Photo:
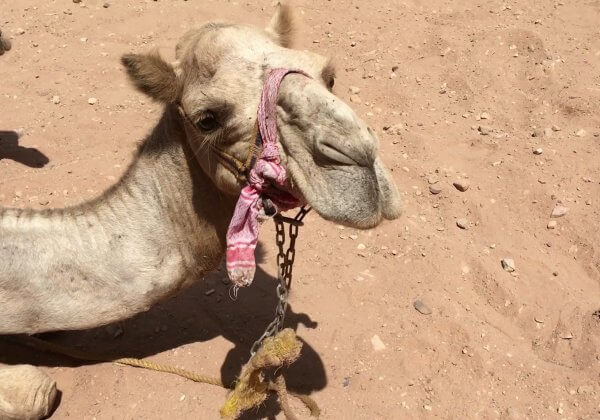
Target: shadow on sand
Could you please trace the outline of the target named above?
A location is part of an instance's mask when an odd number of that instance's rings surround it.
[[[23,147],[19,145],[19,134],[14,131],[4,131],[0,130],[0,160],[5,159],[9,159],[33,168],[40,168],[49,163],[49,158],[37,149]]]

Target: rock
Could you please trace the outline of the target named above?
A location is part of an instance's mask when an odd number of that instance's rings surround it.
[[[53,380],[41,370],[31,365],[16,365],[12,366],[0,366],[0,419],[37,419],[46,418],[52,410],[57,393],[56,386],[56,382]]]
[[[431,310],[425,303],[420,300],[415,300],[413,304],[414,308],[420,313],[424,315],[429,315],[433,312]]]
[[[536,129],[532,132],[531,136],[534,137],[542,137],[543,133],[540,129]]]
[[[23,35],[25,32],[26,31],[22,28],[17,28],[15,32],[15,33],[19,35]]]
[[[469,189],[470,185],[469,181],[467,180],[460,180],[453,182],[454,187],[458,190],[462,192],[466,192]]]
[[[469,221],[465,218],[459,218],[458,220],[457,218],[456,224],[458,227],[465,230],[469,228]]]
[[[587,133],[586,130],[582,129],[580,129],[574,134],[578,137],[582,137],[586,136]]]
[[[559,335],[561,339],[568,340],[570,340],[574,338],[573,334],[570,332],[564,332]]]
[[[74,4],[75,3],[76,4],[81,3],[82,0],[72,0]]]
[[[364,244],[360,243],[357,245],[357,249],[360,250],[365,250],[366,248],[366,246]]]
[[[590,205],[592,204],[592,201],[588,199],[588,200],[585,201],[585,204],[589,206]]]
[[[350,101],[354,103],[360,103],[362,102],[359,96],[355,94],[350,96]]]
[[[480,119],[486,120],[491,118],[489,113],[485,112],[482,112],[480,115]]]
[[[205,292],[205,296],[209,296],[213,294],[214,294],[215,290],[216,289],[212,288],[210,289]]]
[[[562,217],[562,216],[566,215],[569,210],[569,208],[565,206],[560,203],[557,203],[553,209],[551,213],[551,217],[556,218]]]
[[[355,86],[351,86],[349,87],[349,91],[352,95],[356,95],[360,93],[360,88]]]
[[[91,96],[88,100],[88,104],[93,105],[94,105],[99,101],[96,98],[92,97]]]
[[[552,131],[556,132],[561,131],[561,127],[557,125],[552,125],[551,127]]]
[[[429,186],[429,190],[431,194],[436,195],[442,192],[442,188],[436,184]]]
[[[371,343],[374,350],[377,351],[382,351],[386,349],[386,345],[383,342],[378,335],[374,335],[371,339]]]
[[[479,125],[481,126],[478,126],[478,130],[481,135],[489,135],[493,130],[491,127],[483,125]]]
[[[594,389],[593,385],[582,385],[577,388],[577,393],[580,394],[589,394],[593,393]]]
[[[51,100],[53,104],[60,104],[60,97],[56,95],[54,95]]]
[[[533,150],[533,153],[536,155],[541,155],[543,153],[543,149],[541,148],[537,148]]]
[[[104,3],[103,6],[103,8],[109,8],[110,6],[110,4],[108,3]]]
[[[548,127],[544,129],[544,136],[547,137],[552,137],[553,131],[551,128]]]
[[[552,230],[556,228],[557,225],[557,221],[553,220],[550,220],[547,225],[547,229],[548,229]]]
[[[343,384],[342,382],[343,387],[348,387],[350,383],[350,379],[349,377],[345,377],[343,380]]]
[[[386,131],[390,134],[395,135],[400,135],[404,130],[404,124],[400,123],[398,123],[388,127]]]
[[[513,259],[509,258],[505,258],[501,260],[501,263],[504,270],[508,272],[514,272],[515,270],[515,264]]]

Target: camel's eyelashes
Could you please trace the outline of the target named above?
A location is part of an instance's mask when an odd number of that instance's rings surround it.
[[[217,120],[212,112],[208,112],[203,114],[197,123],[197,127],[201,130],[205,132],[211,132],[217,129],[219,125]]]

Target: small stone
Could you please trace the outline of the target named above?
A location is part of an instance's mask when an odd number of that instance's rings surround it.
[[[109,8],[110,6],[110,4],[108,3],[104,3],[103,6],[103,8]]]
[[[214,290],[216,289],[212,288],[210,289],[205,292],[205,296],[209,296],[213,294],[216,291]]]
[[[352,95],[356,95],[360,93],[360,88],[355,86],[351,86],[349,87],[349,91]]]
[[[537,148],[533,150],[533,153],[536,155],[541,155],[543,153],[543,149],[541,148]]]
[[[75,3],[76,4],[81,3],[82,0],[72,0],[74,4]]]
[[[88,104],[93,105],[94,105],[98,102],[97,98],[91,97],[88,100]]]
[[[574,338],[573,334],[570,332],[565,332],[560,334],[560,338],[566,340],[570,340]]]
[[[592,204],[592,201],[588,199],[588,200],[585,201],[585,204],[589,206],[590,205]]]
[[[386,131],[390,134],[395,135],[400,135],[404,130],[404,124],[400,123],[398,123],[388,127]]]
[[[556,132],[561,131],[561,127],[557,125],[552,125],[551,127],[552,131]]]
[[[427,411],[432,411],[432,406],[428,405],[424,405],[423,408]]]
[[[374,350],[377,351],[382,351],[386,349],[386,346],[378,335],[374,335],[371,339],[371,343]]]
[[[482,112],[480,115],[480,119],[482,119],[486,120],[492,118],[489,116],[491,115],[486,112]]]
[[[466,192],[469,189],[470,185],[469,181],[467,180],[460,180],[453,182],[454,187],[458,190],[462,192]]]
[[[461,219],[457,219],[456,224],[458,227],[465,230],[469,228],[469,221],[465,218],[459,218]]]
[[[365,250],[366,248],[366,246],[364,244],[360,243],[357,245],[357,249],[360,250]]]
[[[350,96],[350,101],[354,103],[360,103],[362,102],[359,96],[355,94]]]
[[[483,125],[479,125],[477,129],[481,135],[489,135],[493,130],[491,127]]]
[[[593,385],[582,385],[577,388],[577,393],[580,394],[588,394],[593,393],[594,389]]]
[[[53,104],[60,104],[60,97],[56,95],[54,95],[51,100]]]
[[[504,270],[508,272],[514,272],[515,270],[515,264],[513,259],[509,258],[505,258],[501,260],[501,264]]]
[[[423,302],[420,300],[415,300],[413,304],[414,308],[420,313],[424,315],[430,315],[432,312],[430,308]]]
[[[586,130],[582,129],[580,129],[574,134],[578,137],[582,137],[586,136],[587,133]]]
[[[434,195],[436,195],[442,192],[442,188],[440,186],[436,185],[430,185],[429,188],[430,193]]]
[[[551,128],[548,127],[544,129],[544,136],[547,137],[552,137],[553,131]]]
[[[553,220],[550,220],[547,225],[547,229],[552,230],[556,228],[557,226],[557,221]]]
[[[22,28],[17,28],[15,32],[17,33],[15,34],[22,35],[25,33],[25,30]]]
[[[87,42],[88,39],[85,37],[81,37],[80,40],[82,42]]]
[[[535,316],[534,319],[535,322],[541,324],[545,323],[543,318],[539,316]]]
[[[566,215],[569,210],[569,208],[565,206],[560,203],[557,203],[553,209],[551,213],[551,217],[556,218],[562,217],[562,216]]]
[[[348,387],[350,383],[350,379],[349,377],[345,377],[343,380],[343,384],[342,382],[343,387]]]

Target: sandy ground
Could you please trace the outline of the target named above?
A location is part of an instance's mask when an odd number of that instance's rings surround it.
[[[338,70],[336,89],[379,133],[383,155],[404,195],[405,216],[371,231],[344,230],[311,214],[301,234],[289,323],[305,341],[304,354],[287,376],[292,388],[311,393],[323,409],[323,418],[389,419],[408,418],[600,418],[600,409],[600,185],[600,1],[401,1],[297,0],[300,22],[299,47],[334,56]],[[136,144],[158,119],[161,110],[129,86],[118,61],[121,54],[157,46],[170,57],[177,39],[188,29],[212,18],[263,24],[271,16],[271,1],[109,1],[61,1],[0,0],[0,27],[12,40],[14,49],[0,58],[0,130],[17,132],[0,133],[0,205],[43,208],[74,204],[98,194],[124,172]],[[123,334],[114,339],[115,327],[52,335],[52,339],[109,355],[144,357],[232,380],[247,358],[248,347],[272,317],[274,258],[273,228],[263,229],[265,259],[255,284],[232,303],[222,282],[223,272],[211,275],[186,292],[122,324]],[[217,418],[225,391],[163,374],[107,364],[73,364],[63,358],[44,356],[7,344],[0,344],[0,361],[40,364],[57,380],[63,397],[52,419]],[[553,229],[546,228],[557,202],[570,208]],[[274,404],[246,418],[281,415]],[[501,258],[513,258],[516,270],[509,274],[501,265]],[[413,306],[419,298],[433,313],[422,315]],[[461,193],[452,184],[468,181],[471,188]],[[374,350],[377,335],[386,348]]]

